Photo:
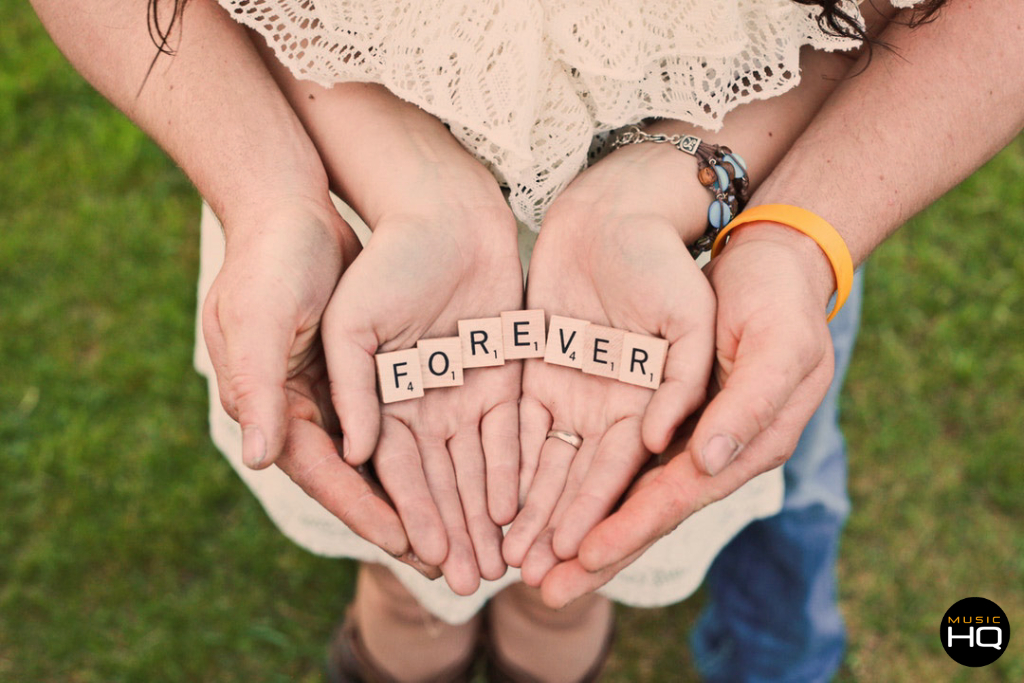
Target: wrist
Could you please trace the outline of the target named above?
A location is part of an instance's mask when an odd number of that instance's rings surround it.
[[[347,202],[374,232],[380,226],[417,221],[430,225],[477,211],[483,214],[508,210],[500,188],[488,169],[470,154],[438,119],[409,102],[399,99],[382,86],[362,83],[338,84],[329,90],[304,86],[290,95],[323,160],[333,190]]]
[[[292,241],[300,245],[309,245],[305,250],[324,264],[336,262],[339,272],[353,261],[361,249],[358,238],[336,209],[325,186],[320,196],[309,196],[297,192],[282,195],[278,192],[254,198],[251,203],[235,202],[222,214],[218,214],[224,228],[226,247],[229,252],[246,249],[247,245],[276,244]]]
[[[201,183],[196,178],[196,185],[203,197],[223,223],[226,237],[230,238],[233,233],[257,230],[269,217],[299,213],[317,215],[325,219],[332,213],[336,214],[330,196],[327,173],[309,138],[304,136],[293,140],[295,144],[277,146],[273,164],[260,164],[260,168],[246,168],[233,173],[227,173],[221,181]]]
[[[836,289],[836,279],[831,263],[821,247],[811,238],[799,231],[782,224],[768,221],[756,221],[738,227],[730,233],[729,240],[722,251],[723,255],[731,250],[748,245],[754,246],[758,243],[765,243],[786,248],[795,255],[811,290],[826,305]]]
[[[614,150],[579,176],[566,189],[549,210],[545,225],[572,226],[585,238],[610,230],[615,231],[652,223],[669,225],[685,244],[691,245],[706,231],[709,193],[698,181],[696,159],[668,144],[629,144]]]
[[[448,267],[464,272],[476,269],[486,269],[510,255],[515,256],[518,264],[517,223],[507,205],[466,205],[451,203],[442,212],[431,206],[416,206],[407,211],[394,210],[381,217],[374,226],[370,242],[394,240],[428,249],[429,253],[442,254],[458,261],[448,261]]]

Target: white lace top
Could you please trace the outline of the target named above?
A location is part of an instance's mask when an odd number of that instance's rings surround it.
[[[516,216],[535,231],[553,199],[585,165],[595,136],[651,116],[679,119],[716,131],[726,113],[740,104],[781,94],[799,83],[799,50],[804,44],[827,50],[850,49],[856,42],[824,34],[816,20],[819,9],[784,0],[498,0],[218,0],[236,20],[260,32],[296,77],[325,85],[349,81],[376,82],[448,123],[454,135],[511,190],[510,202]],[[857,4],[846,0],[844,10],[859,18]],[[895,0],[894,5],[912,5],[916,0]]]

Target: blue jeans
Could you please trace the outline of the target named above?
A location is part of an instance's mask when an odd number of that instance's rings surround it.
[[[699,672],[705,680],[737,683],[829,681],[840,665],[846,644],[844,624],[838,608],[836,566],[840,532],[850,509],[846,491],[846,448],[838,423],[838,400],[858,330],[862,295],[862,273],[857,273],[849,301],[830,324],[835,350],[835,377],[823,402],[807,426],[791,459],[783,467],[786,489],[782,510],[775,516],[749,524],[717,557],[706,578],[709,601],[690,639]]]

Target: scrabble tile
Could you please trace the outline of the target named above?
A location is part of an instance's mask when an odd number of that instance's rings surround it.
[[[465,320],[457,321],[462,351],[462,361],[464,369],[503,365],[505,360],[502,336],[502,325],[500,317]]]
[[[583,349],[585,328],[590,324],[586,321],[565,317],[552,315],[550,321],[544,358],[545,362],[579,369],[583,368]]]
[[[584,359],[582,369],[584,373],[618,380],[621,370],[621,360],[624,335],[624,331],[598,325],[589,324],[584,331],[583,352]]]
[[[424,393],[419,351],[414,348],[404,350],[379,354],[375,355],[381,399],[382,403],[389,403],[422,397]]]
[[[502,325],[504,352],[506,360],[511,359],[542,358],[545,354],[545,312],[541,310],[501,312],[500,316]]]
[[[461,341],[457,336],[447,338],[422,339],[417,342],[424,388],[429,389],[462,385],[464,380],[463,374]]]
[[[624,334],[622,350],[620,381],[631,384],[652,389],[657,389],[662,381],[668,350],[668,340],[630,332]]]

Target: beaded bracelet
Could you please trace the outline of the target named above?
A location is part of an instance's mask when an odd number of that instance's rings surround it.
[[[726,146],[707,143],[693,135],[648,134],[637,126],[632,126],[617,137],[611,146],[616,149],[625,145],[649,142],[670,144],[680,150],[697,158],[698,164],[697,178],[700,183],[710,191],[714,198],[708,209],[708,226],[704,234],[688,247],[693,258],[710,249],[719,231],[740,213],[749,198],[749,178],[745,161]]]

